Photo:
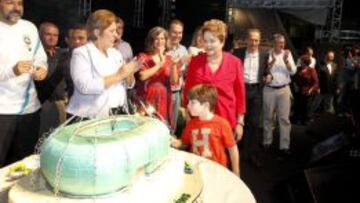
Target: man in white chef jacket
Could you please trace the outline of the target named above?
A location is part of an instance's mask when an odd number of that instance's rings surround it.
[[[37,29],[34,24],[28,21],[21,19],[24,11],[23,0],[0,0],[0,126],[0,167],[21,159],[31,154],[38,139],[39,124],[40,120],[39,111],[41,106],[38,99],[36,90],[34,86],[34,80],[42,80],[46,77],[47,71],[47,58],[39,38]]]

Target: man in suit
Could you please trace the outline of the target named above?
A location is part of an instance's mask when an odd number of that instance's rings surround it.
[[[59,62],[59,58],[66,50],[57,46],[59,37],[59,29],[57,25],[51,22],[44,22],[40,24],[39,31],[40,39],[44,47],[44,49],[47,55],[48,71],[47,77],[42,81],[36,83],[37,90],[40,101],[43,105],[47,100],[51,103],[53,103],[57,106],[64,106],[65,94],[65,83],[61,82],[57,84],[52,84],[52,77],[58,77],[53,74],[57,74],[55,70]],[[48,105],[49,103],[45,104]],[[65,113],[62,114],[65,115]]]
[[[262,132],[261,128],[262,126],[262,91],[266,76],[270,77],[268,69],[266,68],[268,55],[266,51],[260,49],[259,47],[261,36],[260,30],[256,29],[249,29],[247,35],[247,47],[234,50],[233,54],[243,61],[245,86],[246,88],[246,100],[247,108],[245,118],[245,131],[243,140],[241,144],[241,156],[242,160],[250,161],[252,163],[256,166],[261,166],[258,157],[260,143]]]
[[[319,64],[318,72],[319,78],[321,103],[325,112],[335,113],[336,103],[335,105],[336,98],[339,92],[339,70],[337,65],[334,61],[335,55],[334,51],[330,50],[326,53],[324,60]]]

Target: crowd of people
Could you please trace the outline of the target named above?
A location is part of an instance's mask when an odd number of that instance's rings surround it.
[[[317,113],[324,111],[346,115],[350,115],[356,107],[350,96],[359,93],[359,48],[349,49],[344,57],[344,68],[340,68],[335,62],[335,51],[330,49],[319,63],[314,57],[314,50],[309,46],[296,62],[291,51],[287,49],[284,34],[274,34],[273,47],[266,49],[260,48],[261,34],[260,29],[250,29],[247,34],[246,47],[233,49],[231,53],[223,50],[228,30],[224,21],[214,19],[206,21],[195,31],[189,49],[181,44],[184,28],[184,24],[179,20],[173,19],[167,28],[157,26],[150,29],[144,41],[144,51],[134,55],[130,44],[122,39],[125,22],[109,10],[101,9],[92,13],[87,20],[86,25],[77,25],[70,28],[65,40],[69,48],[58,48],[59,30],[57,25],[51,22],[44,22],[39,27],[39,34],[34,24],[21,18],[24,11],[22,0],[0,0],[0,84],[0,167],[11,163],[31,154],[38,139],[42,117],[48,120],[47,105],[55,106],[58,113],[57,121],[49,126],[43,127],[48,131],[51,127],[55,128],[70,118],[72,123],[97,117],[136,113],[145,114],[154,114],[168,126],[171,133],[183,132],[171,141],[173,147],[183,149],[213,160],[229,168],[236,174],[240,175],[239,160],[248,161],[260,167],[258,156],[261,150],[270,148],[273,143],[273,132],[276,122],[279,127],[280,136],[279,155],[285,158],[291,156],[291,123],[305,124]],[[186,120],[185,128],[178,122],[181,118]]]

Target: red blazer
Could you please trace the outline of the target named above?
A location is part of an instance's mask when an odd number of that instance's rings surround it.
[[[200,54],[192,58],[187,70],[185,85],[183,93],[184,95],[184,104],[187,105],[188,101],[188,91],[194,86],[198,84],[211,84],[217,89],[218,97],[217,104],[215,108],[215,113],[228,120],[232,127],[236,126],[238,114],[245,114],[246,108],[245,86],[243,76],[243,68],[241,60],[229,53],[223,52],[223,59],[219,69],[213,73],[207,63],[207,54]]]
[[[294,81],[295,83],[298,87],[301,94],[306,95],[313,95],[317,93],[319,89],[319,82],[317,74],[315,69],[314,68],[306,67],[298,67],[298,69],[296,74],[294,77]]]

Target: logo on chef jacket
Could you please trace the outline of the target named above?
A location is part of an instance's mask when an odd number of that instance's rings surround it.
[[[23,40],[29,52],[31,52],[32,48],[31,49],[32,45],[31,47],[32,42],[31,44],[31,40],[30,36],[26,35],[24,35],[23,38]]]

